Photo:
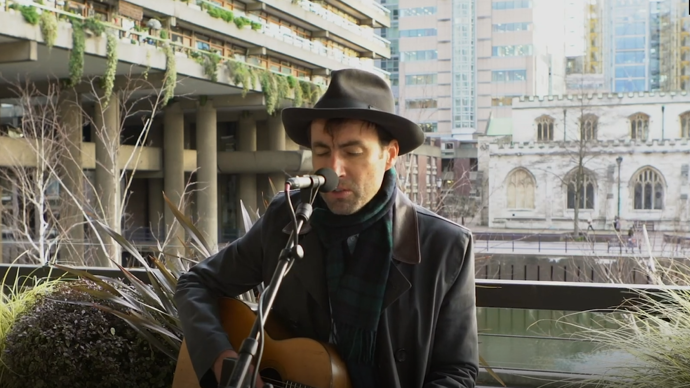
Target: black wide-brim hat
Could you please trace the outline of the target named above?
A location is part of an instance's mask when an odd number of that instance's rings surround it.
[[[375,124],[390,133],[392,137],[399,142],[399,155],[409,153],[423,144],[425,136],[420,127],[415,123],[395,113],[395,106],[393,94],[387,83],[380,77],[372,73],[357,69],[345,69],[331,72],[331,80],[327,90],[324,94],[312,108],[302,108],[294,107],[282,109],[282,119],[286,133],[296,144],[311,148],[310,140],[311,122],[316,119],[349,118],[367,121]]]

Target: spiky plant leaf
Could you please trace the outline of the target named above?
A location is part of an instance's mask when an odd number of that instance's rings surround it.
[[[208,257],[214,253],[206,241],[202,234],[186,216],[178,209],[176,207],[168,197],[163,192],[164,199],[173,214],[180,224],[196,243],[196,247],[202,257]]]

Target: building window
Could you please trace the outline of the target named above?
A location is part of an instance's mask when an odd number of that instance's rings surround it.
[[[509,32],[524,31],[528,31],[531,25],[531,22],[518,22],[514,23],[493,24],[493,32]]]
[[[399,30],[399,37],[405,38],[424,37],[437,36],[437,29],[433,28],[428,29],[417,29]]]
[[[646,141],[648,136],[649,116],[643,113],[638,113],[629,117],[630,123],[630,133],[631,139],[637,140]]]
[[[586,141],[591,140],[597,140],[597,130],[598,120],[597,116],[593,115],[586,115],[580,119],[580,133],[581,139]]]
[[[494,10],[505,10],[525,8],[531,8],[531,0],[513,0],[511,1],[499,1],[491,3]]]
[[[416,75],[406,75],[405,80],[405,84],[409,86],[414,85],[431,85],[437,83],[437,74],[418,74]]]
[[[689,111],[680,115],[681,129],[680,134],[681,132],[681,138],[685,139],[690,138],[690,111]]]
[[[634,209],[639,210],[659,210],[663,209],[663,201],[664,193],[663,182],[659,173],[651,168],[646,168],[637,174],[634,180]]]
[[[492,46],[492,56],[497,57],[524,56],[532,55],[532,45],[511,45],[507,46]]]
[[[424,109],[437,108],[437,99],[430,99],[413,99],[405,100],[405,105],[406,109]]]
[[[520,82],[526,80],[526,70],[496,70],[492,72],[492,82]]]
[[[433,60],[437,60],[437,50],[423,50],[419,51],[409,51],[401,52],[401,56],[400,61],[403,62],[422,61]]]
[[[437,132],[438,128],[438,123],[436,122],[429,122],[425,123],[420,123],[419,125],[423,132]]]
[[[438,8],[434,7],[418,7],[414,8],[406,8],[400,10],[400,17],[428,16],[436,14]]]
[[[527,171],[523,169],[516,169],[508,176],[507,183],[507,207],[510,209],[534,209],[535,207],[534,201],[535,189],[536,184],[531,174]]]
[[[535,120],[537,127],[537,140],[540,142],[544,142],[553,141],[554,137],[554,119],[549,116],[541,116]]]
[[[594,209],[595,197],[595,183],[591,173],[583,171],[582,181],[579,186],[579,193],[576,189],[577,185],[577,170],[571,174],[567,188],[567,209],[575,209],[576,198],[579,194],[578,209]]]

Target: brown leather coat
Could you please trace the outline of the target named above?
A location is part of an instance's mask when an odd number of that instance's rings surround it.
[[[412,203],[404,194],[398,192],[394,209],[394,264],[391,268],[384,300],[384,309],[378,330],[377,357],[383,387],[417,388],[424,387],[474,387],[478,369],[478,345],[475,303],[474,258],[470,231]],[[273,200],[266,213],[245,236],[194,267],[180,278],[175,298],[177,303],[192,363],[202,386],[217,386],[210,369],[218,355],[231,347],[217,317],[216,297],[237,296],[263,282],[269,284],[281,249],[286,246],[291,218],[283,194]],[[328,342],[330,323],[329,307],[321,247],[316,234],[306,227],[300,241],[306,256],[294,265],[284,280],[272,312],[292,329],[295,335]],[[299,196],[293,195],[293,205]]]

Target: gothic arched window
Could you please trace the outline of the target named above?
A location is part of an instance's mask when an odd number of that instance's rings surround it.
[[[511,209],[535,209],[535,203],[534,198],[535,196],[535,188],[536,184],[534,179],[530,173],[523,169],[517,169],[510,173],[507,179],[507,207]]]
[[[577,170],[575,170],[569,177],[567,181],[567,209],[575,209],[576,200],[579,194],[578,209],[594,209],[595,199],[595,180],[592,173],[588,171],[583,171],[583,173],[579,187],[579,193],[577,187]]]
[[[643,113],[638,113],[629,117],[630,123],[630,133],[631,139],[637,140],[646,141],[648,137],[649,120],[649,116]]]
[[[649,210],[659,210],[663,209],[664,195],[664,185],[660,174],[655,170],[649,167],[638,172],[634,179],[634,209]]]
[[[537,128],[537,141],[544,142],[553,141],[554,137],[554,118],[545,115],[540,117],[535,120]]]

